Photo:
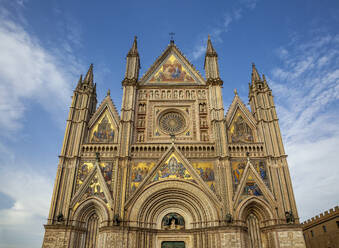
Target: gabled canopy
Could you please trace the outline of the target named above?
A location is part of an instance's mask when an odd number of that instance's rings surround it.
[[[139,82],[142,85],[155,85],[153,84],[161,85],[168,84],[201,85],[205,85],[205,80],[201,75],[188,60],[175,45],[172,41],[171,43],[167,48],[143,76]]]

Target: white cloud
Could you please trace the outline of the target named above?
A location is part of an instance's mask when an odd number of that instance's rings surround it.
[[[0,136],[7,136],[4,139],[0,138],[0,191],[13,200],[14,204],[9,208],[0,210],[0,247],[37,247],[41,246],[43,235],[43,226],[46,222],[49,208],[55,174],[56,164],[50,172],[47,160],[37,164],[29,164],[29,161],[24,161],[20,154],[20,149],[10,148],[9,142],[5,143],[12,136],[5,133],[14,133],[18,136],[22,136],[22,128],[24,124],[27,111],[32,111],[31,106],[37,106],[45,110],[48,114],[52,115],[54,120],[64,124],[65,112],[71,100],[72,90],[76,82],[76,78],[81,66],[72,53],[72,45],[79,45],[80,40],[79,35],[66,37],[67,40],[77,38],[73,44],[68,41],[62,42],[53,47],[46,48],[41,43],[38,38],[27,31],[27,23],[20,14],[18,18],[13,17],[8,10],[0,7],[0,127],[2,131]],[[24,4],[26,1],[18,1],[17,4]],[[62,44],[68,44],[67,50]],[[40,118],[44,115],[40,113]]]
[[[279,48],[277,54],[282,59],[283,65],[273,69],[270,80],[276,100],[277,109],[289,163],[293,182],[295,195],[301,219],[304,220],[313,216],[338,204],[339,196],[336,177],[339,173],[337,157],[339,150],[339,113],[338,109],[339,89],[339,77],[338,60],[339,46],[338,35],[318,35],[307,41],[294,42],[285,47]]]
[[[242,18],[244,10],[251,10],[255,8],[258,1],[259,0],[242,0],[240,1],[239,2],[239,7],[235,8],[231,11],[226,13],[225,14],[221,22],[222,23],[215,26],[217,27],[212,28],[208,34],[212,36],[211,37],[215,43],[222,43],[223,41],[221,37],[223,34],[228,32],[231,24],[236,21],[238,21]],[[192,59],[195,60],[199,58],[204,54],[206,50],[207,34],[202,34],[198,40],[198,43],[194,46],[192,51],[191,54]]]
[[[0,109],[0,116],[7,116],[0,119],[0,127],[9,130],[14,130],[21,127],[21,121],[26,110],[25,101],[29,100],[37,103],[47,111],[51,113],[59,112],[59,108],[64,109],[70,101],[71,91],[75,82],[74,73],[75,69],[79,67],[78,63],[70,57],[68,52],[58,50],[58,55],[47,50],[40,44],[37,38],[29,34],[22,26],[5,16],[0,16]],[[67,56],[69,67],[64,65],[64,56]]]

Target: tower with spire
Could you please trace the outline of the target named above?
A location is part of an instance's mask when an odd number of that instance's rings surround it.
[[[294,197],[292,185],[271,89],[264,75],[261,76],[253,63],[249,92],[250,110],[243,102],[235,89],[233,100],[225,113],[222,87],[224,83],[220,76],[218,55],[208,35],[204,64],[204,77],[190,62],[171,39],[169,44],[144,75],[140,76],[140,60],[136,36],[126,57],[126,70],[122,83],[122,100],[120,114],[117,110],[111,98],[110,90],[98,106],[93,73],[93,64],[91,64],[85,77],[81,76],[75,88],[67,121],[64,139],[59,161],[53,194],[42,247],[47,248],[109,248],[113,247],[128,248],[220,248],[243,247],[259,248],[272,247],[301,248],[305,247]]]

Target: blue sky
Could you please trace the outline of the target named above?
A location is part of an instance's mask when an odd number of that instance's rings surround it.
[[[338,204],[339,196],[336,177],[339,173],[338,155],[339,149],[339,32],[339,2],[327,0],[317,1],[300,0],[282,1],[257,0],[218,1],[124,1],[0,0],[0,127],[2,131],[0,135],[0,247],[40,247],[43,235],[43,225],[46,221],[67,115],[72,93],[80,74],[85,74],[90,63],[94,63],[95,80],[98,86],[98,102],[102,100],[108,88],[118,109],[121,105],[121,84],[125,69],[125,57],[132,43],[134,35],[138,35],[138,46],[141,59],[142,75],[169,44],[169,32],[175,32],[175,43],[203,75],[203,62],[207,35],[210,34],[215,48],[218,52],[220,71],[224,84],[223,90],[225,109],[231,104],[234,87],[246,104],[252,63],[256,63],[259,72],[265,74],[273,91],[288,159],[300,218],[304,220]]]

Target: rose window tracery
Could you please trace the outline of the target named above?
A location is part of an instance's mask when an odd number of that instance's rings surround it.
[[[184,117],[181,113],[173,111],[172,112],[168,112],[162,115],[159,119],[159,126],[162,131],[169,134],[176,134],[181,132],[185,129],[186,125],[186,122]]]

